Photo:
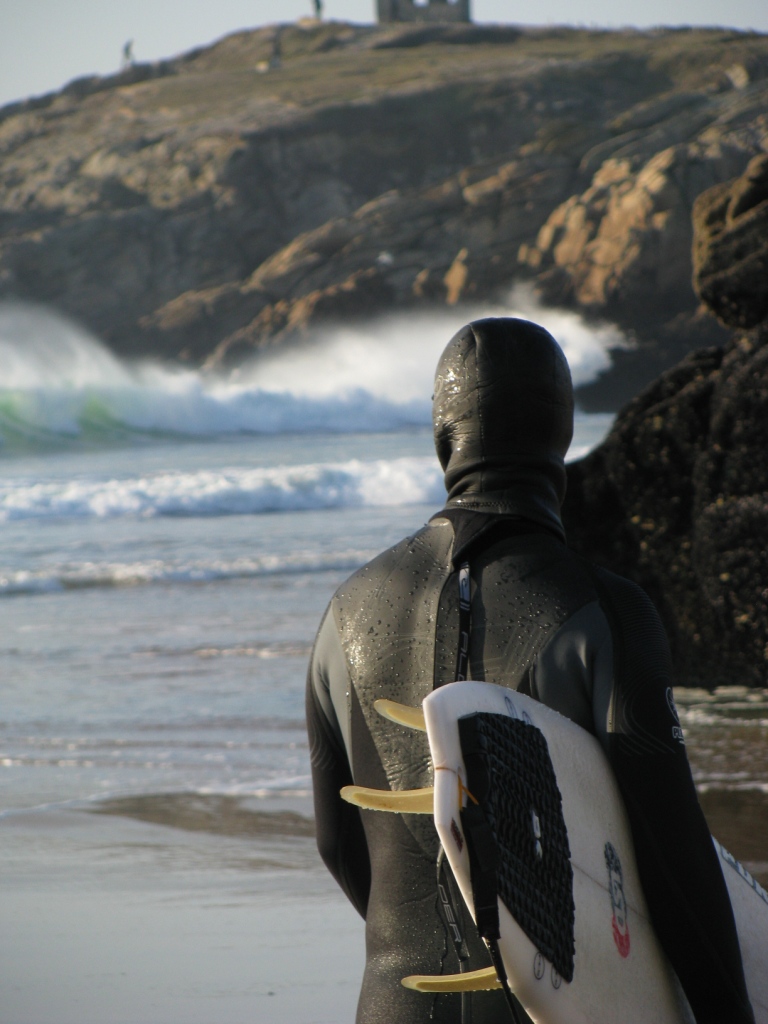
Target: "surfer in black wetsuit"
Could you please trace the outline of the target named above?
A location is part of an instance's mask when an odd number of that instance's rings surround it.
[[[424,1024],[428,1021],[498,1024],[510,1019],[501,992],[427,995],[402,988],[400,978],[414,974],[448,974],[489,966],[490,959],[465,912],[460,943],[448,925],[435,876],[439,845],[431,817],[361,811],[340,799],[339,789],[349,783],[381,789],[410,789],[432,785],[427,738],[381,719],[372,706],[380,696],[417,707],[433,688],[456,679],[459,620],[458,572],[467,563],[471,574],[471,624],[468,677],[521,689],[596,734],[615,772],[631,822],[638,864],[655,929],[684,987],[698,1024],[753,1024],[732,910],[708,828],[698,804],[672,696],[672,675],[667,640],[652,603],[637,586],[581,559],[566,547],[560,512],[566,482],[564,459],[572,437],[573,397],[569,369],[560,349],[545,329],[518,319],[487,319],[469,324],[450,341],[438,365],[433,409],[436,447],[448,490],[447,506],[420,531],[379,555],[338,589],[321,624],[308,673],[307,706],[319,848],[325,862],[366,923],[367,960],[358,1009],[357,1024]]]

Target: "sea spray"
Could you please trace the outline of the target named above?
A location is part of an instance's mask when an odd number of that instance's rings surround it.
[[[434,365],[447,340],[467,320],[485,315],[516,314],[543,322],[563,345],[577,386],[592,379],[610,364],[609,350],[624,342],[613,326],[591,327],[574,313],[540,308],[526,290],[517,289],[503,308],[464,308],[381,318],[368,324],[325,331],[304,345],[254,359],[224,377],[178,366],[120,361],[87,331],[47,310],[15,303],[0,304],[0,361],[4,370],[0,387],[0,449],[7,453],[81,444],[120,444],[161,439],[218,437],[245,434],[390,432],[429,424]]]
[[[359,389],[393,403],[416,402],[431,397],[435,369],[440,355],[453,334],[469,321],[488,316],[515,316],[535,321],[549,330],[561,346],[568,360],[575,387],[589,383],[610,366],[610,350],[628,346],[620,330],[611,324],[589,324],[575,312],[542,307],[527,286],[517,286],[502,306],[459,307],[435,311],[401,313],[320,332],[299,349],[266,354],[244,364],[236,373],[237,379],[268,391],[318,397],[342,395]]]
[[[130,387],[134,380],[127,368],[103,346],[101,342],[81,326],[61,315],[43,307],[15,302],[2,302],[0,306],[0,364],[2,368],[2,388],[11,391],[33,391],[58,390],[72,392],[92,387]]]

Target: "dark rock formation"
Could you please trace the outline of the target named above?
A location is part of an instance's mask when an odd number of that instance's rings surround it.
[[[498,300],[521,275],[534,279],[546,297],[616,321],[638,340],[638,355],[616,355],[625,396],[688,350],[721,337],[716,321],[704,328],[690,284],[690,209],[699,191],[741,173],[751,158],[768,145],[768,37],[721,31],[594,32],[443,25],[369,27],[310,22],[237,34],[177,60],[130,68],[113,78],[79,80],[60,92],[0,110],[0,296],[49,303],[86,324],[120,354],[225,363],[329,320],[424,305]],[[616,399],[601,382],[590,393],[603,406]]]
[[[700,350],[666,373],[625,408],[604,444],[585,459],[570,466],[566,520],[571,542],[581,551],[639,582],[650,593],[661,613],[670,637],[679,680],[708,687],[730,684],[765,685],[768,672],[768,275],[765,271],[767,196],[764,158],[758,158],[737,181],[711,189],[697,201],[695,218],[696,290],[729,325],[753,325],[751,332],[739,332],[726,347]]]
[[[694,249],[695,282],[698,294],[722,322],[732,327],[751,328],[768,318],[768,154],[762,154],[751,161],[744,176],[734,185],[728,182],[701,195],[694,206],[694,220],[696,227],[696,245]]]

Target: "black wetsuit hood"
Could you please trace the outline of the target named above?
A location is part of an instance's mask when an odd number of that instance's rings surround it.
[[[559,514],[566,487],[565,458],[573,433],[573,392],[569,366],[559,345],[545,329],[531,322],[514,318],[489,318],[471,322],[453,337],[442,354],[436,371],[433,416],[436,451],[444,471],[448,500],[446,508],[500,514],[526,520],[565,536]]]

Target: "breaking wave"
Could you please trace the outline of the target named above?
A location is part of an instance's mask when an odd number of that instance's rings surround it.
[[[434,457],[405,457],[398,459],[253,468],[208,469],[191,472],[165,472],[122,479],[95,478],[40,481],[33,478],[0,480],[0,522],[27,519],[179,516],[188,517],[240,515],[350,507],[439,503],[445,498],[442,472]]]
[[[266,555],[228,560],[213,558],[171,562],[162,559],[131,562],[69,562],[47,567],[39,571],[19,570],[0,571],[0,598],[97,588],[125,587],[152,584],[195,584],[289,574],[301,574],[325,572],[352,572],[371,558],[375,551],[350,549],[322,554],[309,551],[297,551],[287,555]],[[264,652],[255,650],[252,655],[265,658],[274,656],[273,645]],[[198,655],[212,657],[219,652],[205,648]]]
[[[15,303],[0,304],[0,451],[12,452],[96,444],[129,443],[160,438],[197,439],[230,435],[323,432],[388,432],[429,424],[433,369],[448,338],[464,323],[476,316],[513,313],[542,322],[561,342],[577,385],[593,379],[610,364],[609,349],[622,344],[621,334],[610,325],[595,329],[570,312],[541,309],[526,292],[517,290],[505,309],[464,309],[378,319],[365,327],[340,328],[314,338],[311,345],[253,360],[227,376],[206,374],[199,370],[121,361],[81,327],[47,310]]]

